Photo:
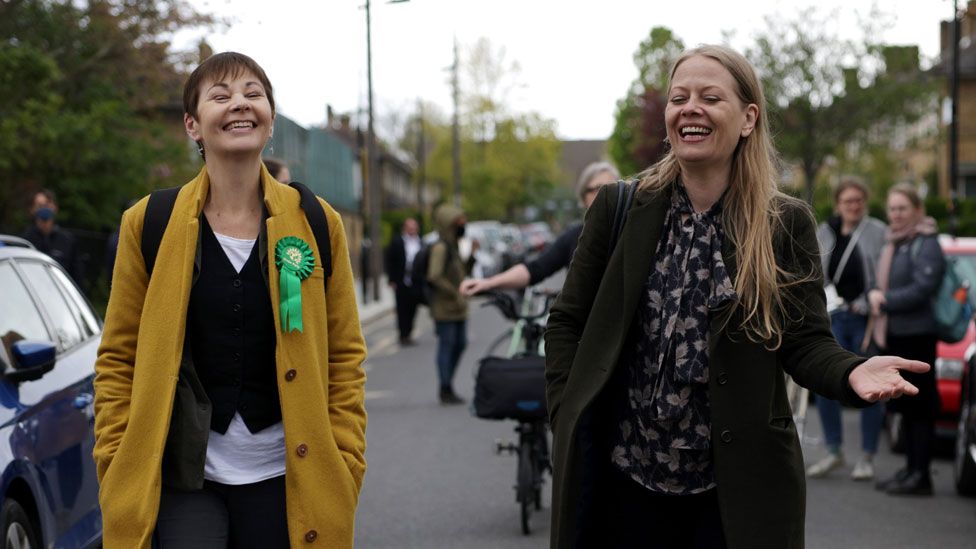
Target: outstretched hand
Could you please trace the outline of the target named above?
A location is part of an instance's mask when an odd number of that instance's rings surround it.
[[[906,381],[900,374],[900,370],[918,373],[928,372],[930,366],[923,362],[905,359],[894,356],[874,356],[851,371],[848,382],[860,398],[868,402],[885,401],[905,395],[913,396],[919,392],[918,388]]]

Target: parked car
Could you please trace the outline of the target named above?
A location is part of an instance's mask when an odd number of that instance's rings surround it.
[[[954,482],[957,492],[961,495],[976,496],[976,355],[970,348],[960,385],[960,412],[957,424],[956,437],[954,448]]]
[[[971,319],[967,332],[963,339],[956,343],[938,342],[936,349],[935,372],[941,403],[940,413],[936,421],[936,435],[938,439],[950,443],[956,436],[959,428],[963,376],[969,356],[976,350],[976,326]],[[976,237],[954,237],[947,235],[940,235],[939,240],[945,255],[956,259],[960,263],[960,270],[969,274],[965,277],[971,281],[971,287],[976,288]],[[902,424],[899,414],[890,414],[888,418],[888,432],[892,450],[902,451]],[[971,290],[970,300],[976,304],[976,294]]]
[[[503,259],[502,270],[506,270],[517,263],[521,262],[525,259],[527,248],[523,239],[521,231],[517,225],[513,224],[505,224],[500,227],[500,232],[502,240],[506,247],[503,253]]]
[[[521,230],[523,234],[523,238],[532,252],[541,252],[547,246],[553,242],[555,238],[548,224],[544,222],[533,222],[522,226]]]
[[[93,377],[102,324],[92,307],[58,263],[20,239],[0,235],[0,367],[0,441],[0,503],[0,532],[7,547],[98,547],[101,542],[102,524],[98,501],[98,485],[92,451],[94,443]]]

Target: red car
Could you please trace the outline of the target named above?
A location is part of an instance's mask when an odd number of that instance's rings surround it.
[[[971,320],[970,325],[964,338],[956,343],[937,342],[935,366],[937,385],[941,400],[941,413],[936,425],[937,435],[952,438],[956,433],[960,410],[961,381],[967,361],[976,349],[976,328]],[[942,234],[940,241],[945,255],[967,263],[968,270],[976,271],[976,237],[953,237]],[[972,280],[971,291],[972,285],[976,285],[976,280]]]

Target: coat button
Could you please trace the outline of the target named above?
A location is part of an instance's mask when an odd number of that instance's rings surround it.
[[[302,443],[297,446],[296,451],[297,455],[300,457],[305,457],[308,453],[308,447],[306,444]]]
[[[234,304],[233,307],[233,311],[236,312],[240,312],[241,308],[241,305],[239,304]]]
[[[719,373],[717,380],[719,385],[725,385],[728,381],[728,377],[726,373],[722,372],[723,373]]]
[[[727,430],[723,430],[720,435],[720,439],[725,443],[730,443],[732,440],[732,435],[731,431]]]
[[[315,541],[317,538],[317,531],[313,529],[314,530],[309,530],[305,535],[305,541],[310,543]]]
[[[242,281],[239,279],[235,279],[233,282],[233,286],[234,288],[238,288],[242,285]]]
[[[296,377],[297,373],[295,369],[290,369],[286,372],[285,377],[286,381],[292,381]]]

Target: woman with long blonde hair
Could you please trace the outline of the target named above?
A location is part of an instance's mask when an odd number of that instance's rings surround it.
[[[684,53],[672,68],[665,119],[671,152],[642,174],[617,245],[608,249],[617,201],[615,186],[601,190],[590,210],[564,288],[550,315],[546,347],[548,405],[554,436],[553,547],[802,547],[805,495],[802,455],[785,390],[784,372],[815,392],[858,406],[917,390],[901,378],[898,370],[926,371],[927,364],[890,357],[860,358],[842,349],[833,338],[825,305],[815,225],[808,206],[779,192],[776,153],[771,141],[761,83],[745,57],[723,46],[703,46]]]

